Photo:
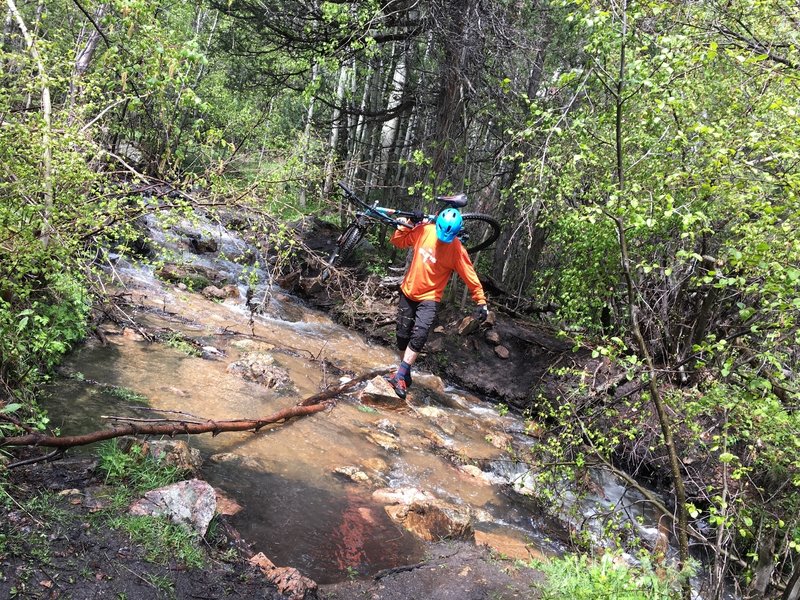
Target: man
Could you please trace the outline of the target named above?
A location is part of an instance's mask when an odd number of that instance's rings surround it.
[[[477,305],[475,317],[482,321],[486,319],[488,312],[485,295],[469,256],[457,236],[464,220],[456,208],[447,208],[439,214],[434,223],[398,228],[391,239],[391,243],[400,249],[413,247],[413,257],[402,283],[398,310],[396,334],[398,347],[404,355],[396,372],[387,379],[398,396],[404,399],[412,382],[411,368],[424,346],[448,281],[454,270],[467,285]]]

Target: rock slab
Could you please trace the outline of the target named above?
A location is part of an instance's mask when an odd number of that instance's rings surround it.
[[[208,526],[215,514],[217,505],[215,492],[211,485],[204,481],[196,479],[191,479],[153,490],[146,493],[144,497],[132,504],[128,512],[133,515],[165,516],[175,523],[186,527],[202,536],[207,532]]]

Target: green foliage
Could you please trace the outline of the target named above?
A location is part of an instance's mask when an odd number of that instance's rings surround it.
[[[142,445],[134,444],[126,453],[119,445],[117,439],[113,439],[101,444],[99,451],[99,468],[105,475],[105,483],[118,485],[124,497],[119,498],[120,503],[124,503],[136,494],[140,494],[146,491],[174,483],[182,478],[185,473],[175,466],[162,464],[145,453]]]
[[[152,562],[168,565],[175,561],[188,568],[202,568],[205,563],[205,557],[199,545],[200,541],[197,535],[184,527],[173,523],[164,518],[159,518],[144,516],[123,515],[110,519],[108,525],[113,528],[125,531],[130,537],[131,541],[141,546],[144,550],[146,559]]]
[[[200,350],[182,335],[177,333],[173,333],[167,337],[165,341],[166,345],[179,351],[189,356],[199,356],[202,354]]]
[[[117,386],[107,386],[106,389],[112,395],[124,401],[133,403],[144,404],[148,404],[148,398],[145,396],[128,388]]]
[[[18,255],[15,262],[0,262],[4,298],[0,298],[0,352],[3,364],[0,376],[5,383],[14,387],[24,387],[40,380],[75,342],[83,338],[85,334],[85,322],[89,309],[89,303],[86,291],[80,281],[49,260],[41,264],[35,264],[42,256],[37,252],[32,255]],[[25,273],[19,269],[25,264]]]
[[[578,600],[592,600],[600,598],[615,598],[627,600],[668,600],[682,597],[676,586],[677,578],[675,572],[667,572],[661,577],[656,573],[654,567],[645,559],[639,567],[630,567],[617,563],[612,554],[604,554],[598,561],[582,556],[569,555],[562,558],[532,564],[533,567],[544,572],[547,578],[540,591],[542,600],[559,600],[567,598]]]

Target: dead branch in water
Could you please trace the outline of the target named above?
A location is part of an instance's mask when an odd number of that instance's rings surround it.
[[[389,371],[389,369],[381,369],[366,373],[338,386],[328,389],[304,399],[295,406],[284,409],[265,417],[256,419],[214,420],[196,421],[163,419],[155,422],[138,419],[127,420],[123,417],[112,417],[118,424],[111,428],[78,435],[58,436],[36,432],[18,436],[0,439],[0,447],[18,446],[36,446],[58,448],[69,448],[129,435],[141,435],[174,436],[180,434],[194,435],[211,432],[214,436],[223,432],[248,431],[258,432],[263,427],[297,417],[312,414],[327,409],[331,404],[331,400],[362,382]]]

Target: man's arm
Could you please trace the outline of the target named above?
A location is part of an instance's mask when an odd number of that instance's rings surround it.
[[[483,289],[473,265],[465,249],[462,246],[462,251],[456,263],[456,271],[465,283],[470,291],[473,299],[478,305],[485,305],[487,301]]]
[[[418,233],[414,233],[422,230],[421,227],[414,227],[412,224],[407,227],[399,227],[394,233],[390,241],[395,246],[399,248],[407,248],[413,246],[417,238]]]

